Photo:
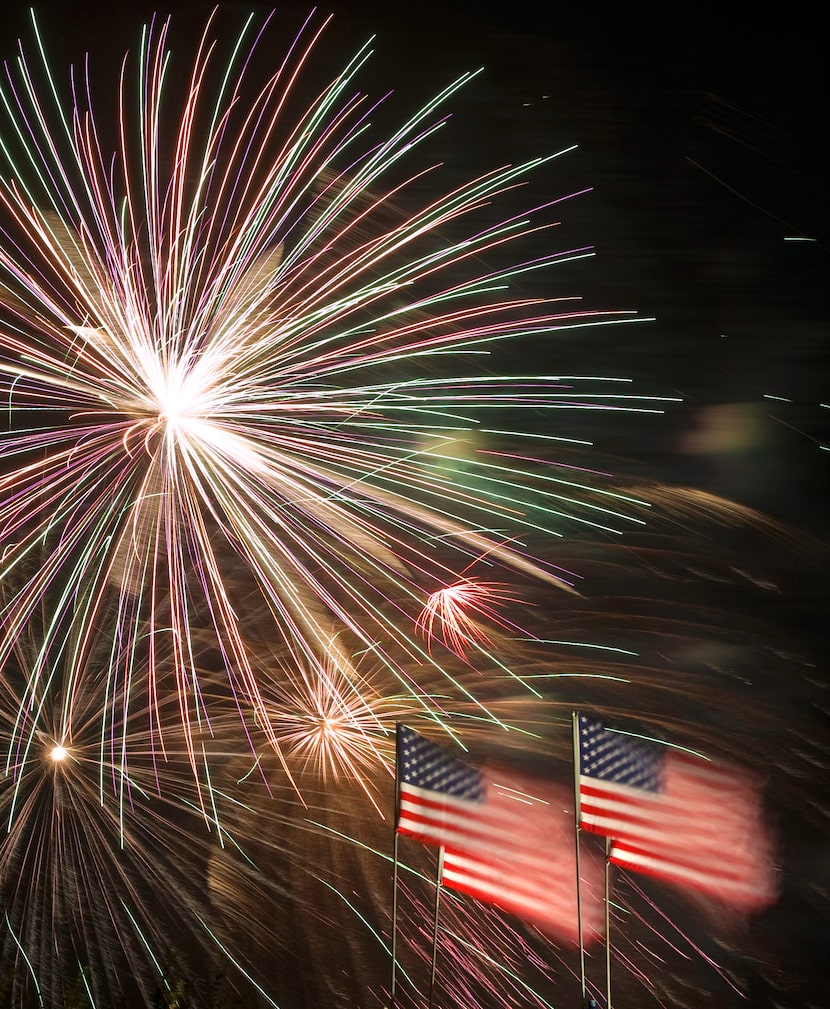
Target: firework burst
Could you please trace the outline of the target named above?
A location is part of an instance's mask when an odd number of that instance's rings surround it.
[[[12,128],[0,190],[5,223],[0,262],[5,278],[0,364],[12,420],[5,439],[0,524],[5,577],[21,571],[36,544],[47,543],[47,561],[23,580],[3,611],[0,664],[51,585],[62,585],[53,623],[55,638],[71,626],[70,600],[83,590],[87,628],[114,594],[121,642],[106,670],[108,696],[131,695],[138,625],[147,625],[147,679],[156,745],[165,747],[158,700],[173,687],[190,744],[210,714],[194,657],[193,635],[211,635],[226,667],[226,686],[253,733],[281,746],[251,655],[249,627],[228,578],[240,566],[248,573],[247,591],[264,602],[275,638],[312,680],[327,683],[333,624],[351,652],[369,649],[426,712],[441,716],[400,662],[437,665],[412,632],[427,582],[446,583],[483,553],[492,566],[567,589],[569,577],[510,543],[508,535],[559,535],[561,525],[616,526],[630,522],[633,503],[510,456],[478,451],[463,472],[449,472],[441,446],[485,417],[526,408],[652,409],[599,380],[487,375],[458,368],[502,341],[631,318],[587,312],[572,298],[524,298],[508,294],[512,274],[540,272],[590,251],[570,249],[481,271],[481,261],[500,262],[521,236],[550,227],[551,205],[500,221],[485,210],[550,158],[492,171],[432,201],[417,199],[424,170],[403,168],[446,119],[445,105],[470,78],[464,74],[385,139],[373,136],[370,118],[377,105],[356,89],[366,47],[309,102],[298,83],[324,26],[308,21],[275,74],[252,97],[245,70],[262,34],[247,23],[223,66],[209,24],[200,43],[183,106],[173,113],[166,85],[169,23],[153,23],[121,76],[118,143],[112,156],[106,151],[84,77],[75,75],[66,101],[45,60],[8,67],[2,102]],[[44,671],[36,662],[23,701],[31,705]],[[172,670],[162,670],[157,660],[161,637],[169,638]],[[534,509],[524,503],[522,484],[534,472]],[[404,200],[417,208],[403,214],[388,209]],[[49,82],[42,96],[32,83],[41,75]]]
[[[469,646],[480,643],[491,643],[491,638],[484,626],[476,618],[477,614],[502,627],[517,631],[500,616],[498,607],[514,600],[505,591],[503,586],[473,578],[465,579],[432,593],[418,618],[416,627],[427,639],[431,647],[432,638],[439,638],[449,650],[464,658]]]
[[[166,756],[157,753],[144,711],[133,711],[127,725],[114,726],[109,738],[102,735],[115,710],[124,711],[123,697],[109,703],[103,671],[111,638],[98,631],[98,645],[79,663],[74,640],[67,640],[64,651],[50,656],[48,680],[40,682],[33,707],[20,702],[30,672],[48,644],[43,634],[36,635],[34,620],[19,637],[0,677],[0,736],[8,760],[0,787],[0,894],[4,914],[0,945],[1,993],[14,1006],[149,1004],[173,991],[183,972],[198,977],[206,956],[215,955],[218,936],[212,937],[198,923],[209,919],[210,903],[193,881],[208,860],[212,847],[232,842],[216,822],[206,830],[182,737],[169,732]],[[131,750],[128,771],[122,747]],[[160,776],[165,778],[165,795],[160,792]],[[213,788],[217,807],[223,796]],[[217,741],[200,740],[217,750]]]

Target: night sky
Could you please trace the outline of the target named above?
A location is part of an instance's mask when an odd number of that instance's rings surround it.
[[[754,12],[752,20],[685,7],[655,11],[628,6],[536,3],[386,5],[354,1],[328,4],[336,16],[329,33],[335,63],[368,35],[377,34],[376,51],[366,75],[370,91],[394,88],[397,108],[409,108],[466,69],[485,69],[452,103],[453,117],[431,150],[458,180],[490,167],[579,145],[528,183],[535,199],[591,189],[562,207],[562,241],[595,246],[596,258],[569,266],[561,276],[594,307],[631,309],[654,321],[609,332],[571,334],[530,348],[534,370],[630,377],[641,393],[679,398],[659,417],[565,419],[563,433],[593,439],[598,457],[627,485],[648,482],[695,488],[757,510],[780,524],[739,528],[695,513],[666,524],[678,552],[677,607],[710,614],[721,642],[733,631],[749,657],[774,654],[776,662],[716,696],[705,682],[685,713],[675,697],[657,714],[700,722],[707,734],[725,733],[770,783],[770,806],[781,833],[784,892],[778,906],[718,947],[735,952],[744,996],[715,981],[697,961],[687,969],[713,991],[699,1005],[793,1009],[827,1004],[821,988],[830,924],[826,789],[828,736],[824,582],[827,568],[830,419],[827,359],[826,55],[822,30],[797,7]],[[145,17],[157,9],[174,14],[174,37],[188,54],[211,4],[130,4],[128,14],[100,3],[44,6],[38,15],[53,63],[91,52],[93,79],[110,82]],[[335,1007],[369,1009],[378,1003],[311,979],[328,955],[326,944],[291,898],[293,956],[305,957],[300,971],[283,968],[284,1009]],[[574,547],[567,560],[587,573],[598,603],[583,618],[595,630],[616,605],[628,605],[634,620],[650,584],[641,571],[627,583],[624,560],[605,569]],[[0,17],[0,50],[10,58],[19,35],[29,40],[26,12],[6,10]],[[705,950],[708,926],[672,895],[662,895],[669,915],[677,915]],[[622,979],[619,1009],[635,1009],[644,989]],[[230,23],[266,4],[222,4]],[[690,556],[717,553],[699,585]],[[566,701],[613,706],[613,697],[573,693]],[[794,755],[802,733],[811,737],[804,749],[822,756],[800,765]],[[293,26],[302,7],[291,2],[277,15]],[[794,815],[795,795],[811,795],[812,810]],[[726,588],[717,581],[716,559],[730,572]],[[643,705],[661,705],[660,695],[643,690]],[[745,950],[754,951],[761,966],[746,966]],[[720,599],[735,611],[712,617]],[[667,995],[641,1004],[672,1006]],[[522,367],[504,351],[503,367]],[[344,855],[342,873],[359,872]],[[578,628],[580,609],[569,612]]]

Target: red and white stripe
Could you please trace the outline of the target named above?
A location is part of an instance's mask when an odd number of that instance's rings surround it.
[[[471,838],[479,836],[481,827],[479,822],[483,811],[483,803],[448,795],[401,781],[400,785],[398,831],[413,837],[424,843],[440,846],[456,845],[463,846]]]
[[[671,751],[665,759],[662,791],[656,793],[580,776],[580,821],[582,828],[613,838],[610,857],[615,864],[711,894],[739,909],[749,911],[763,907],[774,899],[777,884],[771,864],[771,840],[763,823],[760,790],[753,778],[736,769]]]

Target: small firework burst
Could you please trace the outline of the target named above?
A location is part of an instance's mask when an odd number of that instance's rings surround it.
[[[482,644],[492,645],[491,632],[481,623],[482,618],[495,625],[521,633],[519,629],[510,623],[500,612],[499,607],[517,601],[503,585],[474,578],[466,578],[431,594],[417,620],[416,627],[427,640],[430,652],[433,640],[440,640],[450,651],[465,659],[470,646]]]

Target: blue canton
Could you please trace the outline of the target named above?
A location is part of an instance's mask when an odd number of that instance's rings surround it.
[[[417,787],[456,797],[480,802],[484,800],[485,789],[481,776],[477,770],[454,757],[443,748],[426,739],[400,723],[397,728],[398,760],[398,773],[401,781]]]
[[[653,745],[607,729],[600,723],[580,714],[578,718],[580,768],[580,775],[656,793],[661,790],[664,753],[661,749]]]

